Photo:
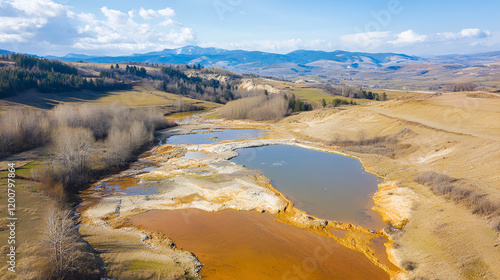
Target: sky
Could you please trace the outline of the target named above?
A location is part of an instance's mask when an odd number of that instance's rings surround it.
[[[289,0],[285,1],[243,0],[158,0],[141,1],[119,0],[86,1],[66,0],[0,0],[0,49],[33,54],[62,56],[71,53],[94,55],[124,55],[149,52],[189,45],[281,53],[286,53],[299,49],[331,51],[338,50],[372,52],[393,52],[424,56],[500,51],[500,0],[469,1],[457,0],[353,0],[307,1]]]

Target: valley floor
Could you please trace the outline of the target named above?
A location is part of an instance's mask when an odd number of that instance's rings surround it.
[[[85,202],[81,205],[82,223],[79,229],[84,239],[98,251],[106,264],[108,275],[117,279],[198,278],[201,265],[197,257],[176,247],[168,236],[134,224],[129,218],[149,210],[162,209],[166,210],[196,208],[208,211],[218,211],[226,209],[247,210],[271,213],[278,221],[335,239],[336,243],[362,254],[374,271],[383,272],[395,279],[500,279],[500,242],[497,216],[474,214],[469,205],[435,193],[427,186],[415,182],[415,178],[424,172],[433,171],[458,179],[487,201],[500,202],[500,142],[500,98],[475,95],[450,93],[441,95],[415,95],[385,102],[376,102],[358,106],[322,109],[290,116],[278,122],[261,122],[233,121],[213,119],[208,123],[184,124],[164,132],[164,136],[187,133],[200,129],[229,128],[252,128],[270,131],[265,136],[255,140],[244,140],[202,145],[160,145],[145,154],[128,170],[98,183],[84,195]],[[222,163],[235,156],[234,149],[270,144],[286,144],[342,154],[359,159],[367,171],[384,179],[374,197],[375,210],[381,214],[388,227],[375,233],[353,225],[313,217],[294,207],[289,200],[272,186],[269,179],[239,166],[225,166],[213,167],[212,163]],[[141,197],[112,195],[101,184],[120,181],[130,185],[130,179],[153,183],[168,180],[171,191]],[[369,239],[387,235],[391,240],[385,247],[392,265],[379,257],[381,248],[371,246]],[[181,158],[188,151],[205,153],[207,157],[199,159]],[[337,230],[350,231],[346,236],[336,235]]]
[[[215,185],[200,183],[199,178],[185,173],[187,169],[199,168],[216,159],[227,159],[234,155],[232,150],[242,147],[284,143],[304,146],[314,149],[340,153],[357,158],[362,162],[366,170],[384,179],[374,197],[375,205],[374,209],[380,213],[388,225],[384,230],[393,242],[386,244],[390,259],[405,272],[383,267],[393,278],[410,279],[497,279],[500,275],[500,243],[494,217],[476,215],[462,203],[456,203],[432,192],[428,186],[418,184],[414,180],[420,173],[432,170],[464,181],[484,198],[494,202],[500,200],[498,167],[500,163],[499,147],[500,113],[490,108],[500,106],[497,99],[472,98],[458,94],[439,95],[416,95],[397,100],[351,107],[318,110],[291,116],[277,123],[254,123],[243,121],[212,120],[212,126],[270,129],[270,133],[260,139],[224,144],[186,146],[188,150],[200,151],[210,155],[206,159],[191,161],[178,158],[187,151],[179,151],[167,145],[149,156],[150,160],[168,163],[158,170],[138,176],[146,179],[177,178],[173,180],[179,188],[164,195],[152,196],[141,203],[134,199],[119,199],[107,198],[86,212],[85,216],[99,219],[103,217],[110,222],[120,224],[119,217],[113,216],[118,206],[123,217],[137,214],[150,209],[174,209],[197,208],[213,211],[228,209],[267,211],[274,214],[281,221],[320,233],[325,229],[321,225],[321,220],[310,222],[299,209],[287,208],[289,201],[269,184],[266,178],[248,176],[243,169],[238,171],[240,175],[238,182],[220,178],[222,173],[235,172],[228,167],[213,172]],[[383,143],[367,144],[371,138],[398,134],[397,143]],[[185,133],[195,129],[187,124],[168,133]],[[339,229],[353,226],[332,222],[328,228]],[[356,248],[351,246],[351,250],[365,251],[367,258],[371,255],[370,247]],[[360,228],[357,240],[361,240],[363,234],[371,234]],[[339,237],[336,241],[349,247],[347,238],[345,244]],[[354,144],[347,146],[343,144],[349,142]]]

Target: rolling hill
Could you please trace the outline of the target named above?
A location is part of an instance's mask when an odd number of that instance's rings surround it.
[[[389,88],[403,90],[439,90],[456,83],[474,83],[480,86],[491,87],[497,87],[500,70],[500,52],[496,52],[461,55],[444,55],[427,58],[395,53],[375,53],[351,52],[338,50],[330,52],[307,50],[298,50],[285,54],[270,53],[257,51],[231,50],[216,48],[205,48],[197,46],[187,46],[179,48],[124,56],[93,56],[72,53],[62,57],[48,56],[48,58],[71,62],[84,61],[94,63],[117,63],[132,62],[178,64],[200,64],[205,67],[216,67],[242,73],[251,73],[266,77],[276,77],[294,81],[298,80],[306,82],[332,84],[341,84],[377,88]]]

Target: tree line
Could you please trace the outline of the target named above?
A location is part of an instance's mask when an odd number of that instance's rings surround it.
[[[159,89],[168,92],[175,93],[193,98],[216,102],[219,103],[227,103],[227,102],[235,99],[234,91],[237,89],[237,85],[239,82],[239,76],[234,75],[226,76],[226,83],[216,79],[204,79],[198,76],[193,75],[189,76],[181,70],[170,67],[161,67],[161,75],[158,77],[162,82]],[[201,66],[192,66],[186,65],[187,69],[192,69],[201,70]]]
[[[12,53],[10,56],[10,60],[15,62],[15,65],[25,69],[57,72],[62,74],[77,75],[79,71],[74,67],[65,63],[58,61],[53,61],[46,59],[40,59],[32,56],[21,54]]]
[[[14,61],[18,68],[10,68],[0,69],[0,98],[13,96],[20,92],[30,89],[36,89],[42,93],[57,93],[78,90],[90,90],[97,91],[113,89],[122,89],[130,86],[113,79],[106,79],[105,77],[97,78],[86,78],[78,75],[76,68],[57,61],[50,61],[46,59],[41,59],[25,55],[11,54],[9,59]]]
[[[385,92],[381,94],[360,88],[359,89],[355,87],[342,85],[343,86],[321,85],[317,85],[314,87],[320,88],[332,94],[332,95],[336,95],[356,99],[361,99],[378,100],[383,101],[387,100],[387,95]]]
[[[0,98],[3,98],[16,95],[18,93],[30,89],[36,89],[42,93],[57,93],[78,90],[88,90],[99,91],[113,89],[119,89],[128,88],[129,85],[113,80],[101,78],[89,79],[80,76],[64,74],[54,72],[32,71],[20,69],[0,69]]]
[[[231,72],[218,69],[205,69],[200,64],[196,65],[188,65],[164,66],[160,68],[156,65],[151,66],[157,68],[148,72],[145,67],[127,64],[125,68],[121,67],[117,64],[111,65],[109,69],[100,71],[100,77],[127,81],[128,80],[139,80],[149,83],[159,90],[192,98],[210,101],[224,104],[235,99],[234,93],[241,77]],[[224,82],[214,78],[206,79],[202,78],[197,74],[212,74],[224,76]],[[186,70],[195,70],[194,74],[190,75],[186,74]]]

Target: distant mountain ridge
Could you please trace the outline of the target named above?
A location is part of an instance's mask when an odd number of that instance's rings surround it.
[[[179,64],[200,64],[205,67],[216,67],[242,73],[254,73],[263,76],[270,76],[294,79],[301,77],[317,77],[335,82],[335,80],[364,79],[362,74],[368,71],[383,80],[389,75],[391,79],[397,79],[402,72],[406,75],[424,75],[438,65],[438,69],[444,69],[452,74],[460,69],[480,65],[486,65],[492,62],[500,62],[500,51],[496,52],[462,55],[444,55],[426,58],[391,52],[383,53],[350,52],[341,50],[331,51],[298,50],[285,54],[281,54],[257,51],[229,50],[211,47],[207,48],[196,46],[185,46],[185,47],[145,53],[120,56],[96,56],[71,53],[63,57],[47,56],[48,58],[71,62],[83,61],[98,63],[120,63],[133,62]],[[471,75],[482,75],[482,72],[471,72]],[[0,53],[10,53],[0,49]]]
[[[88,62],[103,63],[143,62],[152,63],[185,64],[200,64],[206,67],[217,67],[239,72],[273,76],[288,77],[293,77],[312,74],[321,72],[323,68],[334,69],[347,69],[351,68],[368,69],[379,68],[398,63],[422,60],[420,57],[394,53],[371,53],[339,51],[328,52],[324,51],[298,50],[285,54],[270,53],[258,51],[230,50],[215,48],[206,48],[195,46],[186,46],[181,48],[169,49],[141,54],[134,54],[126,56],[94,56],[75,54],[71,54],[61,57],[51,56],[47,57],[71,62],[84,61]]]
[[[127,56],[92,56],[72,53],[62,57],[49,57],[73,62],[80,59],[84,59],[89,62],[125,62],[130,61],[156,63],[188,63],[192,61],[206,62],[213,63],[213,60],[222,61],[226,61],[230,64],[239,63],[260,63],[264,64],[285,63],[297,63],[299,64],[308,63],[320,60],[327,60],[341,62],[354,62],[362,57],[370,58],[379,64],[389,62],[395,57],[405,60],[419,60],[419,57],[402,54],[392,53],[371,53],[338,51],[328,52],[324,51],[298,50],[285,54],[280,54],[256,51],[234,50],[229,50],[217,48],[206,48],[195,46],[185,46],[185,47],[173,49],[165,49],[161,51],[151,52],[140,54],[134,54]]]

